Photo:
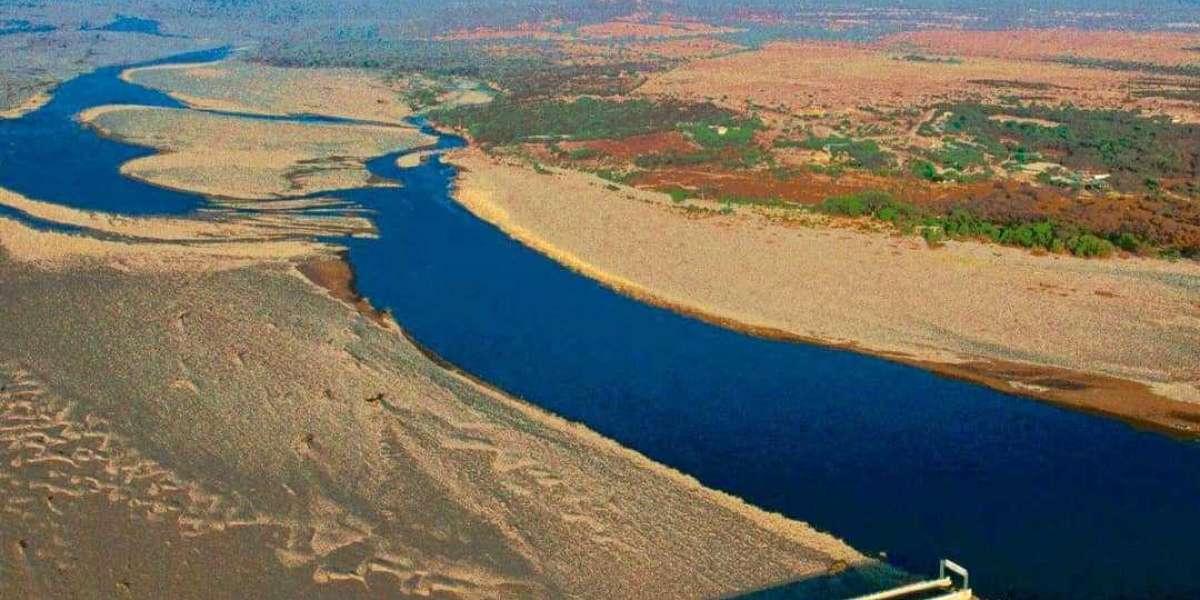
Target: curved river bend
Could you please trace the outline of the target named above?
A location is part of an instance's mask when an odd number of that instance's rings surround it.
[[[943,555],[971,567],[973,588],[988,598],[1200,598],[1200,446],[1133,429],[1121,423],[1065,410],[851,352],[749,337],[637,302],[563,268],[466,212],[448,194],[456,171],[434,155],[418,168],[400,169],[391,154],[369,163],[373,174],[403,182],[404,188],[359,189],[338,194],[372,209],[381,239],[345,239],[360,289],[378,308],[388,308],[416,340],[467,372],[693,476],[708,485],[833,533],[865,552],[886,552],[890,562],[915,572],[927,573]],[[112,102],[178,106],[171,98],[121,81],[116,69],[103,69],[62,85],[49,105],[16,121],[0,121],[0,185],[35,198],[123,214],[182,213],[199,207],[204,199],[127,180],[116,172],[121,163],[150,151],[97,137],[73,120],[80,110]],[[172,62],[212,60],[224,54],[218,51],[172,58]],[[439,136],[440,148],[462,145],[454,136]]]

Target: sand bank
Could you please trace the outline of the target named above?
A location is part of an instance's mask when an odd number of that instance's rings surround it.
[[[0,110],[0,119],[17,119],[40,108],[46,104],[52,99],[52,95],[48,92],[39,92],[32,95],[18,105],[4,110]]]
[[[364,161],[389,152],[414,148],[433,143],[433,138],[409,127],[257,120],[190,110],[125,106],[104,106],[84,112],[79,119],[105,135],[163,151],[159,154],[134,160],[121,166],[125,175],[160,186],[228,198],[259,200],[302,196],[322,192],[379,184],[365,168]]]
[[[193,108],[272,115],[316,114],[385,123],[397,123],[412,113],[401,96],[403,81],[393,84],[386,83],[375,72],[359,69],[329,69],[283,68],[232,60],[214,63],[187,65],[163,65],[125,70],[120,77],[127,81],[161,90]]]
[[[92,211],[84,211],[52,203],[31,199],[0,187],[0,204],[17,210],[33,218],[84,229],[94,233],[144,241],[218,241],[222,242],[280,240],[304,236],[372,234],[375,230],[373,223],[364,217],[337,213],[337,204],[332,214],[315,216],[302,213],[304,209],[323,205],[318,199],[308,200],[293,207],[277,207],[263,214],[253,214],[221,210],[209,210],[199,217],[185,218],[153,217],[130,217]]]
[[[883,356],[1008,391],[1112,415],[1183,435],[1200,435],[1200,403],[1195,402],[1200,381],[1200,265],[1145,259],[1087,260],[1061,256],[1037,256],[1022,250],[975,243],[949,243],[932,250],[920,239],[829,227],[795,211],[739,208],[727,216],[711,207],[674,205],[665,195],[628,188],[611,191],[607,182],[584,173],[564,171],[542,176],[527,167],[490,158],[473,148],[449,154],[447,160],[463,168],[455,197],[475,214],[567,266],[635,297],[758,335],[819,343]]]
[[[99,588],[182,596],[201,588],[214,595],[296,596],[441,595],[460,597],[708,598],[833,572],[851,564],[891,578],[842,542],[797,522],[753,508],[577,426],[470,381],[435,364],[380,315],[363,315],[346,270],[326,248],[293,242],[181,243],[129,243],[35,231],[8,219],[0,223],[0,434],[5,500],[0,532],[15,544],[5,549],[0,585],[24,595],[67,596]],[[328,292],[301,275],[294,264],[329,288]]]

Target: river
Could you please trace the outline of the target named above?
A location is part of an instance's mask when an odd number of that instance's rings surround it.
[[[1200,445],[1136,429],[1117,421],[1067,410],[853,352],[747,336],[630,299],[559,266],[467,212],[449,196],[456,170],[434,155],[417,168],[401,169],[390,154],[368,164],[373,174],[401,182],[404,187],[350,190],[338,194],[372,210],[380,238],[343,240],[361,291],[377,308],[388,309],[415,340],[466,372],[695,477],[704,484],[830,532],[866,553],[885,552],[889,562],[917,573],[929,573],[943,555],[969,566],[975,591],[986,598],[1200,598]],[[116,173],[120,164],[149,151],[97,137],[73,119],[80,110],[112,102],[178,106],[170,97],[122,82],[117,69],[103,69],[62,85],[51,104],[19,120],[0,121],[0,185],[38,199],[121,214],[186,213],[202,205],[204,199],[127,180]],[[172,61],[207,61],[222,55],[210,52],[176,57]],[[451,148],[464,143],[454,136],[439,135],[439,147]]]

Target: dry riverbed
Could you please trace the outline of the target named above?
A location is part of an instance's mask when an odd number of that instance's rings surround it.
[[[1008,391],[1116,416],[1181,435],[1200,436],[1200,266],[1193,262],[1140,259],[1088,260],[1062,256],[1038,256],[1022,250],[976,243],[950,243],[933,250],[918,238],[859,231],[800,211],[741,207],[726,215],[704,203],[673,204],[666,195],[611,184],[586,173],[567,171],[539,174],[528,167],[467,149],[448,156],[461,169],[456,197],[475,214],[562,263],[631,295],[715,322],[767,336],[816,342],[887,357]]]

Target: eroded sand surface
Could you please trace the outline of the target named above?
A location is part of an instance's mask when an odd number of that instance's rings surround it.
[[[433,143],[433,139],[411,127],[281,121],[237,117],[192,110],[130,106],[106,106],[84,112],[79,118],[105,135],[157,149],[164,152],[129,162],[121,166],[123,174],[157,185],[221,197],[253,200],[302,196],[327,191],[360,187],[374,182],[363,161],[388,153]]]
[[[889,356],[1019,393],[1068,403],[1184,433],[1200,433],[1200,267],[1193,262],[1144,259],[1089,260],[1058,256],[1036,256],[1022,250],[975,243],[949,243],[932,250],[921,239],[835,228],[801,211],[736,209],[731,216],[692,201],[692,210],[671,202],[666,195],[628,188],[612,191],[608,182],[582,172],[558,171],[548,175],[468,149],[447,156],[462,169],[456,197],[474,213],[557,260],[635,296],[765,335],[812,340]]]

